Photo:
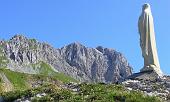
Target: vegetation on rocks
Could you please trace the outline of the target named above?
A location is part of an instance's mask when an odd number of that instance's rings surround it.
[[[3,72],[13,85],[15,90],[22,90],[27,88],[28,87],[26,81],[27,75],[23,73],[15,72],[11,71],[7,69],[0,69],[0,72]]]
[[[7,58],[6,57],[3,52],[3,45],[0,45],[0,67],[6,67],[6,65],[8,62]]]
[[[55,69],[51,68],[53,67],[48,64],[42,61],[38,62],[40,63],[32,64],[32,65],[34,69],[38,71],[38,74],[46,76],[50,76],[56,78],[54,79],[61,80],[63,82],[77,82],[77,80],[74,80],[76,79],[70,77],[70,76],[65,75],[65,74],[60,72],[60,73],[53,70]]]
[[[24,90],[35,87],[40,86],[43,84],[52,83],[54,84],[59,83],[72,82],[76,82],[76,80],[70,77],[60,73],[57,73],[53,72],[54,75],[50,76],[45,73],[37,74],[29,74],[17,72],[12,71],[8,69],[1,68],[0,71],[0,73],[4,73],[4,74],[8,79],[14,88],[14,90]],[[0,87],[2,87],[1,82],[1,80],[0,81]],[[3,92],[3,90],[0,91],[1,92]],[[1,77],[0,78],[1,79]]]
[[[100,84],[88,84],[84,83],[79,85],[78,84],[79,90],[80,91],[75,92],[71,90],[62,88],[59,88],[58,86],[50,84],[51,85],[44,85],[40,87],[23,91],[19,91],[4,93],[0,95],[4,98],[4,100],[7,102],[17,100],[21,100],[27,99],[33,102],[50,102],[59,102],[57,101],[64,102],[160,102],[159,98],[147,96],[139,92],[135,91],[127,91],[120,85],[108,84],[110,85]],[[44,93],[44,96],[39,97],[41,96],[39,95],[43,93]]]

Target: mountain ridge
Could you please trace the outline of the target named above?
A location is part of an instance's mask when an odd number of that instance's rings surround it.
[[[112,83],[122,80],[128,76],[132,74],[132,68],[129,64],[126,59],[121,53],[116,51],[112,49],[105,48],[101,46],[99,46],[95,48],[90,48],[83,45],[78,42],[75,42],[65,46],[61,48],[55,48],[48,44],[49,43],[40,42],[35,39],[31,39],[26,37],[22,35],[16,35],[9,40],[1,40],[0,43],[3,57],[6,57],[6,67],[10,69],[10,70],[22,72],[32,74],[37,74],[37,70],[33,70],[38,68],[33,68],[32,64],[35,64],[41,62],[39,61],[43,61],[48,64],[54,69],[59,72],[61,72],[74,78],[80,81],[81,82],[101,82]]]

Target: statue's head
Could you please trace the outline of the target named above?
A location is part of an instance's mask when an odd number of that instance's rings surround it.
[[[143,11],[148,8],[150,8],[150,5],[147,3],[145,3],[142,8]]]

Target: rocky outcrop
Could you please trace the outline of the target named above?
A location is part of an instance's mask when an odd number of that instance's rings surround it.
[[[138,80],[145,80],[158,81],[156,80],[163,78],[161,77],[156,73],[158,72],[152,71],[144,71],[142,72],[134,73],[128,77],[127,78],[127,79]]]
[[[53,48],[53,47],[46,43],[41,43],[39,42],[35,39],[29,39],[21,35],[16,35],[9,40],[7,41],[4,40],[0,41],[1,49],[2,47],[2,52],[6,59],[7,59],[6,63],[7,67],[8,68],[14,71],[17,71],[27,73],[36,74],[37,72],[36,68],[32,66],[41,61],[42,61],[50,65],[55,71],[62,72],[73,77],[78,80],[82,81],[93,82],[104,82],[109,83],[116,82],[122,80],[132,74],[132,69],[127,61],[124,56],[120,53],[112,49],[104,48],[100,46],[96,48],[89,48],[84,46],[79,43],[73,43],[58,49]]]
[[[144,80],[142,79],[127,79],[127,80],[122,82],[122,83],[126,88],[128,90],[140,91],[141,92],[146,94],[146,95],[159,97],[161,98],[163,102],[166,101],[164,102],[169,102],[170,100],[170,76],[164,76],[160,78],[158,78],[158,77],[153,80],[152,77],[150,80],[149,78],[147,79],[144,78]],[[152,72],[151,74],[153,74]]]

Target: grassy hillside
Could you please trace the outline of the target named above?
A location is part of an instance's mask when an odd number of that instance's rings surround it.
[[[118,85],[110,84],[112,85],[94,84],[80,84],[79,86],[78,84],[79,90],[80,91],[76,92],[70,91],[72,90],[58,88],[58,86],[52,85],[45,85],[34,89],[22,91],[18,91],[2,94],[1,94],[4,98],[5,101],[13,101],[22,97],[28,97],[26,98],[32,97],[31,101],[34,102],[160,102],[160,100],[159,98],[147,96],[139,92],[135,91],[126,91],[122,86]],[[39,97],[36,95],[41,93],[45,93],[45,96]]]
[[[63,82],[76,82],[78,81],[73,78],[71,78],[71,77],[64,74],[63,73],[55,72],[52,67],[48,64],[42,61],[38,62],[40,63],[32,64],[32,65],[35,70],[37,70],[38,74],[46,76],[50,76],[55,78],[56,79],[61,80]]]
[[[13,91],[3,93],[3,87],[0,87],[0,96],[2,96],[5,102],[9,102],[22,98],[28,98],[33,102],[54,102],[58,101],[63,102],[160,102],[160,98],[147,96],[140,92],[134,91],[127,91],[124,87],[120,85],[110,84],[89,84],[83,83],[79,85],[76,86],[77,90],[78,91],[74,91],[70,89],[66,89],[58,86],[60,85],[60,84],[68,82],[77,82],[77,81],[70,77],[65,75],[62,73],[55,72],[49,65],[43,62],[38,63],[34,66],[39,70],[39,74],[28,74],[11,71],[12,70],[2,68],[0,69],[0,73],[5,75],[12,84],[14,89],[13,90]],[[36,95],[44,93],[45,93],[45,96],[39,97]],[[1,86],[3,82],[0,76],[0,86]]]
[[[48,83],[62,83],[73,82],[77,82],[76,80],[66,75],[65,75],[62,73],[55,72],[51,69],[50,68],[47,64],[44,63],[41,65],[45,66],[41,68],[41,72],[38,74],[29,74],[17,72],[11,71],[12,70],[2,68],[0,69],[0,73],[4,73],[4,74],[12,84],[14,88],[14,90],[23,90],[36,86]],[[1,77],[0,80],[0,89],[2,86],[1,84],[3,83]],[[4,90],[0,90],[1,92]]]
[[[22,90],[28,87],[26,83],[27,79],[27,75],[23,73],[15,72],[11,71],[7,69],[0,69],[0,72],[5,74],[9,81],[12,83],[15,90]]]

